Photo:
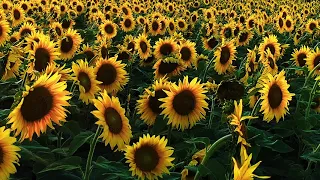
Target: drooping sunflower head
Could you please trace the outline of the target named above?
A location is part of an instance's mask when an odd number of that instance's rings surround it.
[[[233,41],[228,41],[230,42],[223,42],[221,46],[214,52],[215,57],[215,62],[214,69],[219,73],[217,74],[222,74],[226,73],[229,67],[232,63],[232,62],[235,58],[236,51],[236,47],[234,45]]]
[[[274,76],[270,75],[272,74],[267,74],[267,78],[263,80],[264,84],[263,83],[263,88],[258,92],[260,92],[262,96],[261,97],[262,100],[260,112],[263,111],[265,121],[269,122],[276,117],[276,121],[279,122],[280,118],[284,118],[285,114],[289,111],[288,110],[289,101],[291,101],[294,94],[289,92],[288,89],[290,86],[287,82],[285,78],[285,73],[286,72],[282,71],[280,73]]]
[[[74,56],[76,52],[79,48],[83,40],[82,39],[80,35],[77,31],[72,29],[68,29],[67,32],[65,32],[63,36],[59,42],[59,44],[60,58],[64,60],[68,60],[74,57]]]
[[[93,103],[97,110],[91,112],[98,120],[95,124],[102,126],[103,130],[102,134],[100,135],[105,143],[105,146],[109,144],[112,150],[117,146],[117,150],[124,150],[126,145],[128,145],[132,136],[131,127],[128,119],[125,115],[125,110],[121,107],[119,99],[117,97],[109,96],[105,89],[104,92],[101,92],[101,96],[97,99],[93,99]]]
[[[23,94],[22,99],[20,102],[9,115],[7,124],[11,124],[11,128],[15,133],[16,136],[20,134],[20,142],[27,138],[31,141],[35,132],[38,137],[47,130],[47,126],[53,129],[53,122],[58,125],[61,125],[61,122],[65,122],[66,114],[67,111],[64,106],[69,106],[68,100],[72,97],[69,96],[70,93],[66,90],[67,87],[66,82],[58,82],[61,76],[57,74],[50,75],[44,74],[30,87],[26,85],[26,90]]]
[[[72,64],[72,69],[75,76],[73,79],[79,84],[79,88],[80,94],[79,98],[85,103],[87,104],[93,101],[91,100],[95,98],[95,94],[101,89],[97,86],[100,82],[96,80],[96,77],[94,73],[94,68],[89,66],[87,61],[79,60],[78,59],[77,64],[75,63]]]
[[[315,68],[320,64],[320,49],[317,47],[315,50],[310,52],[307,57],[306,62],[306,63],[308,67],[309,71],[311,71]],[[320,75],[320,67],[319,67],[313,72],[317,75]]]
[[[176,54],[178,49],[178,46],[176,42],[172,38],[168,38],[166,39],[160,39],[160,40],[156,42],[154,49],[155,57],[158,59],[163,58],[168,56],[172,56]]]
[[[158,177],[162,177],[162,174],[168,174],[169,172],[168,167],[173,166],[172,161],[175,159],[171,157],[174,151],[172,147],[167,146],[167,141],[164,137],[160,138],[160,136],[151,136],[148,134],[139,138],[139,142],[135,143],[131,146],[127,146],[125,152],[125,158],[128,160],[125,162],[129,163],[130,169],[133,176],[138,176],[138,178],[143,179],[147,178],[148,179],[157,179]]]
[[[154,124],[156,119],[158,115],[160,115],[163,109],[163,108],[159,107],[164,103],[159,100],[159,99],[167,97],[167,94],[164,92],[170,90],[170,82],[167,81],[167,78],[162,78],[160,79],[155,81],[151,88],[151,90],[147,89],[145,91],[143,95],[141,95],[139,100],[137,100],[137,104],[138,114],[141,114],[141,118],[146,124],[150,126]]]
[[[205,117],[206,113],[205,109],[209,108],[208,107],[208,103],[206,101],[207,98],[205,94],[206,90],[197,78],[194,78],[190,83],[188,80],[188,76],[185,76],[182,82],[180,80],[178,85],[172,83],[170,91],[164,91],[167,93],[168,97],[159,100],[164,102],[160,107],[165,108],[162,112],[168,119],[168,124],[171,124],[173,127],[184,130],[184,129],[191,128],[199,121]]]
[[[113,57],[106,60],[100,59],[96,62],[96,66],[94,72],[95,70],[96,80],[103,82],[99,85],[102,90],[106,90],[109,93],[116,93],[121,90],[126,85],[128,81],[127,72],[125,69],[126,65],[121,62],[122,61],[117,61],[117,57]]]

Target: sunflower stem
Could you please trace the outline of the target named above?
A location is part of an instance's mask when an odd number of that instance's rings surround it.
[[[217,140],[214,144],[212,144],[206,153],[206,154],[203,159],[201,163],[202,166],[206,166],[207,163],[210,158],[213,154],[215,152],[222,146],[226,143],[232,138],[232,134],[227,134],[229,135],[226,135]],[[199,180],[201,177],[201,173],[200,175],[199,167],[198,169],[195,176],[194,180]]]
[[[319,81],[316,81],[313,87],[311,92],[310,93],[309,99],[306,111],[306,117],[304,118],[308,118],[309,116],[311,103],[313,99],[315,91],[316,90],[318,86],[317,86]]]
[[[207,72],[213,62],[215,57],[213,56],[207,65],[205,69],[204,74],[202,80],[204,83],[206,76]],[[214,49],[211,51],[214,52]],[[210,55],[212,54],[211,52]]]
[[[254,117],[257,109],[262,100],[260,97],[255,104],[252,111],[251,110],[250,116]],[[249,126],[250,125],[252,121],[248,121],[247,126]]]
[[[89,180],[89,179],[91,172],[92,169],[91,168],[92,160],[94,152],[98,139],[99,135],[101,131],[100,127],[99,125],[94,136],[90,144],[90,148],[87,161],[86,166],[84,177],[83,179],[85,180]]]

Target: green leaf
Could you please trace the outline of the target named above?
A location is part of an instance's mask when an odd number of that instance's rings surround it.
[[[36,141],[25,141],[19,146],[21,150],[19,154],[21,155],[23,159],[28,160],[32,160],[39,163],[47,165],[48,164],[53,161],[54,161],[54,155],[51,153],[49,148],[47,147],[42,146]]]
[[[64,125],[59,128],[59,131],[69,134],[74,137],[74,136],[78,135],[81,131],[80,127],[78,122],[74,121],[68,121],[68,122],[64,124]]]
[[[316,162],[320,162],[320,152],[309,152],[311,153],[307,153],[301,156],[302,158],[308,160],[309,161]]]
[[[198,166],[198,170],[201,176],[205,176],[209,174],[211,174],[211,170],[201,164]]]
[[[193,138],[189,140],[186,141],[186,143],[193,144],[202,143],[206,145],[206,148],[210,143],[210,139],[206,137],[200,137],[196,138]]]
[[[123,164],[119,162],[110,161],[101,156],[99,156],[96,162],[93,162],[93,167],[91,175],[92,175],[90,179],[96,179],[98,180],[106,178],[109,179],[127,179],[129,180],[134,179],[131,175],[130,171],[129,171],[128,167]]]
[[[68,171],[81,168],[81,157],[71,156],[72,157],[68,157],[61,160],[53,163],[48,166],[43,170],[38,173],[42,173],[50,171],[61,170]]]
[[[73,155],[78,149],[79,148],[85,143],[89,141],[89,139],[91,139],[93,135],[93,132],[89,131],[85,131],[87,132],[83,132],[74,137],[74,138],[71,142],[69,148],[68,155]]]

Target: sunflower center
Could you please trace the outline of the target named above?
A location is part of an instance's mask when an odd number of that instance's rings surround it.
[[[62,27],[65,29],[69,28],[71,24],[71,21],[69,20],[64,20],[62,23]]]
[[[31,30],[27,28],[26,28],[21,31],[21,35],[22,37],[28,34],[31,34]]]
[[[144,59],[144,63],[148,64],[149,63],[153,62],[154,60],[154,56],[152,55],[153,56],[149,56],[145,61]]]
[[[189,90],[183,90],[183,91],[176,95],[173,100],[173,108],[178,114],[183,116],[188,115],[195,109],[196,101],[196,99],[193,93]]]
[[[159,24],[155,21],[154,21],[151,26],[153,31],[157,31],[159,27]]]
[[[102,64],[97,73],[97,78],[96,78],[97,80],[102,82],[102,85],[109,85],[113,83],[116,79],[117,75],[117,71],[113,65],[111,64]]]
[[[91,81],[87,73],[83,72],[80,72],[78,76],[78,79],[80,83],[80,85],[84,87],[85,91],[85,93],[89,92],[91,88]]]
[[[314,30],[316,28],[316,24],[314,23],[310,23],[309,28],[311,29],[309,30]]]
[[[61,36],[62,33],[60,28],[59,27],[55,27],[55,30],[58,35]]]
[[[173,49],[172,45],[169,43],[163,43],[165,44],[161,45],[160,49],[160,53],[163,55],[168,55],[172,53]]]
[[[240,18],[240,23],[242,23],[242,25],[245,21],[245,19],[242,15]]]
[[[277,84],[273,84],[270,89],[268,95],[268,100],[271,107],[271,108],[275,109],[276,108],[281,104],[283,96],[282,90],[280,88]]]
[[[155,147],[151,145],[146,144],[144,145],[143,145],[139,148],[136,151],[134,155],[134,160],[136,164],[137,167],[143,171],[148,172],[149,172],[155,169],[157,166],[159,162],[160,158],[157,151],[156,151]]]
[[[19,10],[15,9],[13,13],[14,17],[15,21],[16,20],[20,19],[21,15]]]
[[[181,20],[179,23],[178,21],[178,25],[180,28],[184,28],[185,26],[185,25]]]
[[[17,40],[17,38],[15,37],[11,37],[10,40],[11,43],[15,43]]]
[[[35,53],[35,69],[40,72],[42,72],[47,66],[50,61],[50,55],[47,49],[42,48],[38,48]]]
[[[159,114],[161,113],[163,109],[159,107],[161,106],[163,102],[159,101],[159,99],[167,97],[167,95],[162,89],[160,90],[155,91],[155,96],[150,96],[149,99],[148,104],[151,109],[154,113]]]
[[[8,5],[6,4],[4,4],[2,5],[3,9],[7,10],[8,9]]]
[[[248,36],[248,32],[245,32],[241,33],[239,38],[239,42],[245,42],[247,40]]]
[[[121,132],[123,123],[122,124],[122,119],[118,111],[111,107],[108,107],[105,111],[104,116],[109,129],[113,134],[119,134]]]
[[[124,23],[125,27],[128,28],[130,27],[132,23],[130,19],[126,19]]]
[[[230,38],[232,36],[232,32],[231,28],[226,28],[224,32],[224,36],[227,38]]]
[[[127,46],[127,50],[130,50],[128,51],[133,52],[135,47],[135,44],[133,42],[129,42]]]
[[[174,29],[174,25],[171,21],[169,24],[169,27],[172,32]]]
[[[114,29],[112,25],[111,24],[107,24],[104,29],[106,30],[104,31],[108,34],[112,34],[114,31]]]
[[[283,22],[282,18],[280,18],[279,21],[279,27],[282,28],[284,23]]]
[[[249,20],[249,27],[252,28],[253,28],[254,24],[254,20]]]
[[[274,61],[271,57],[268,57],[268,61],[271,68],[274,69],[275,66]]]
[[[304,66],[306,62],[305,58],[307,57],[305,53],[300,53],[297,57],[298,63],[300,67]]]
[[[39,120],[43,118],[50,112],[53,107],[53,96],[49,90],[45,87],[44,86],[34,87],[33,91],[30,91],[29,93],[24,99],[23,103],[21,107],[21,113],[24,119],[28,122],[34,122]]]
[[[176,63],[169,63],[171,62],[167,63],[162,61],[161,62],[159,66],[159,73],[165,75],[163,74],[167,74],[173,72],[178,66],[178,64]]]
[[[265,49],[265,51],[269,48],[271,53],[274,55],[275,53],[275,47],[271,44],[267,44],[265,47],[264,51]]]
[[[314,60],[314,67],[316,67],[320,62],[320,55],[317,55]],[[320,68],[319,66],[317,69],[318,71]]]
[[[220,63],[224,65],[225,64],[227,63],[230,58],[230,51],[228,47],[227,46],[223,46],[225,47],[221,48],[220,59]]]
[[[61,45],[61,50],[63,53],[67,53],[71,51],[73,47],[73,41],[72,37],[68,36],[62,40]]]
[[[182,60],[186,61],[190,60],[191,56],[191,50],[187,47],[183,47],[180,51],[181,56]]]
[[[292,23],[290,23],[292,22],[288,20],[286,21],[286,25],[289,29],[290,28]]]
[[[250,70],[248,74],[249,74],[250,77],[253,73],[254,71],[254,64],[251,60],[249,63],[249,68]]]
[[[78,11],[76,12],[81,12],[82,10],[82,6],[81,5],[77,5],[76,9]]]
[[[89,61],[95,56],[94,53],[90,50],[88,50],[83,53],[85,54],[88,61]]]
[[[141,49],[143,53],[146,53],[147,51],[147,47],[148,47],[145,41],[140,41],[140,43],[139,44]]]
[[[126,52],[125,51],[118,54],[118,60],[129,60],[130,56],[127,52]]]
[[[108,51],[106,47],[104,46],[102,47],[101,48],[101,55],[104,60],[107,56],[108,54]]]
[[[218,41],[213,37],[209,39],[207,45],[208,43],[208,46],[212,49],[218,45]]]
[[[234,31],[234,35],[237,36],[239,34],[240,30],[241,29],[237,26]]]

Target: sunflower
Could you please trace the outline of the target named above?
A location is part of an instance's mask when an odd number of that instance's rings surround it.
[[[234,46],[233,41],[228,41],[230,42],[223,42],[221,46],[214,52],[215,59],[215,63],[214,68],[218,73],[218,74],[222,74],[226,73],[226,72],[231,64],[232,64],[232,62],[235,58],[236,51],[236,47]]]
[[[167,94],[164,92],[170,90],[170,82],[168,82],[166,78],[162,78],[160,79],[155,81],[153,85],[152,86],[152,90],[146,89],[143,95],[140,95],[140,99],[138,100],[137,101],[137,114],[141,114],[141,118],[146,124],[150,126],[154,124],[157,116],[162,112],[163,108],[159,107],[164,103],[158,100],[167,97]]]
[[[250,120],[258,117],[246,116],[242,116],[242,111],[243,107],[242,103],[242,99],[241,98],[239,104],[237,104],[237,101],[234,101],[234,113],[230,115],[229,116],[230,120],[230,125],[236,126],[234,132],[236,132],[239,134],[237,143],[242,143],[240,144],[250,147],[252,146],[246,141],[247,137],[246,130],[246,125],[242,122],[248,119]]]
[[[24,10],[17,4],[15,4],[12,8],[11,13],[12,13],[11,17],[12,15],[12,26],[15,27],[22,23],[23,22],[25,17]]]
[[[62,28],[65,30],[71,29],[75,23],[72,19],[63,19],[61,23]]]
[[[26,42],[27,46],[26,44],[25,50],[27,51],[34,50],[34,47],[35,43],[39,43],[40,40],[45,41],[50,41],[50,37],[44,34],[42,33],[44,32],[37,31],[33,31],[32,33],[25,38]]]
[[[265,56],[268,48],[270,51],[276,61],[279,58],[280,54],[280,43],[278,43],[278,40],[276,36],[274,35],[269,35],[269,36],[264,38],[262,43],[260,43],[259,48],[259,54],[261,59],[265,59],[266,58]]]
[[[177,18],[176,25],[177,29],[182,32],[184,32],[188,29],[188,25],[184,19],[180,18],[178,20]]]
[[[30,60],[28,72],[30,73],[34,70],[41,72],[45,70],[49,64],[53,63],[56,59],[57,60],[60,53],[58,51],[55,47],[56,45],[55,43],[50,41],[47,39],[39,39],[39,42],[36,42],[33,49],[29,51],[30,55]]]
[[[207,61],[208,59],[208,57],[202,54],[199,55],[198,54],[194,62],[193,63],[194,68],[197,69],[199,65],[199,63],[203,61]]]
[[[157,79],[161,78],[165,76],[169,77],[178,75],[182,72],[181,71],[185,70],[185,66],[181,65],[183,64],[175,58],[171,57],[168,57],[168,58],[157,60],[158,61],[154,64],[153,69],[155,69],[155,79]]]
[[[22,38],[32,34],[32,33],[36,31],[35,27],[32,25],[28,23],[24,23],[20,28],[19,31],[19,36],[22,37]]]
[[[80,94],[79,99],[80,99],[85,103],[87,104],[92,102],[91,100],[95,98],[95,94],[101,89],[98,87],[99,81],[97,81],[93,71],[95,69],[92,67],[88,66],[88,62],[82,60],[78,60],[76,65],[73,61],[72,65],[72,69],[75,76],[73,79],[79,84],[79,88]]]
[[[139,55],[139,56],[142,60],[146,60],[150,55],[151,51],[150,53],[151,49],[150,40],[148,40],[146,35],[144,34],[140,34],[138,38],[135,39],[135,44],[136,44]]]
[[[112,150],[117,146],[117,150],[121,150],[121,151],[125,149],[125,145],[128,145],[132,136],[131,126],[130,126],[128,118],[125,115],[125,110],[121,107],[119,99],[117,97],[109,96],[106,90],[104,92],[100,92],[101,96],[97,99],[92,99],[94,106],[98,109],[91,112],[98,120],[95,124],[99,125],[103,127],[103,132],[99,138],[102,138],[105,143],[105,146],[109,144]]]
[[[204,38],[203,36],[202,40],[203,44],[203,48],[206,50],[211,50],[215,48],[219,43],[219,41],[217,37],[213,36],[209,38]]]
[[[259,91],[262,95],[261,98],[262,100],[260,112],[264,111],[263,112],[265,121],[269,122],[275,117],[277,122],[279,122],[280,118],[284,118],[284,116],[288,111],[289,100],[290,101],[291,101],[294,94],[289,92],[288,89],[290,86],[287,82],[285,78],[285,71],[281,71],[280,73],[274,76],[270,75],[272,74],[267,74],[267,78],[263,80],[264,82],[263,88]]]
[[[9,34],[11,31],[11,29],[9,23],[5,20],[1,20],[0,23],[0,46],[3,46],[5,43],[9,38]]]
[[[132,172],[132,176],[137,175],[139,179],[158,179],[158,177],[162,177],[163,173],[169,174],[169,171],[167,167],[173,166],[172,161],[175,159],[171,157],[174,151],[172,147],[167,146],[168,140],[163,137],[157,136],[151,136],[148,134],[140,137],[138,142],[133,144],[132,146],[127,146],[125,152],[125,158],[127,159],[126,163],[129,163],[130,169]]]
[[[253,173],[258,166],[260,165],[261,161],[251,166],[250,163],[252,159],[252,154],[251,154],[248,156],[246,149],[244,146],[241,146],[241,160],[239,164],[233,156],[232,158],[234,165],[234,180],[253,180],[254,178],[265,179],[272,178],[269,176],[258,176],[254,174]]]
[[[4,65],[4,71],[2,75],[1,80],[5,81],[11,78],[16,78],[14,77],[19,76],[19,68],[22,63],[21,59],[20,61],[20,56],[18,54],[11,51],[5,55],[2,55],[2,57],[0,57],[0,59],[4,58],[3,67]]]
[[[127,73],[125,69],[124,69],[126,65],[121,63],[121,61],[117,61],[117,57],[113,57],[106,60],[100,59],[96,62],[96,66],[94,70],[96,76],[96,80],[103,82],[98,86],[102,89],[100,90],[105,90],[109,93],[116,93],[121,90],[126,85],[128,81]]]
[[[148,27],[149,29],[149,33],[153,36],[155,36],[159,34],[161,30],[161,24],[159,20],[160,19],[152,19],[149,23]]]
[[[82,47],[82,52],[81,50],[80,54],[84,54],[85,56],[86,61],[89,62],[96,56],[95,48],[91,48],[88,44],[84,44]]]
[[[108,59],[108,46],[109,48],[111,44],[110,44],[111,42],[110,41],[106,42],[107,41],[101,41],[97,51],[99,52],[99,56],[103,59]]]
[[[78,49],[79,49],[80,45],[82,42],[83,41],[80,35],[77,31],[72,29],[68,29],[63,36],[59,42],[59,44],[60,58],[64,60],[68,60],[74,57],[75,54]]]
[[[159,100],[164,102],[160,107],[165,109],[160,113],[169,118],[168,124],[172,124],[172,126],[178,129],[182,129],[183,130],[187,128],[191,128],[200,120],[205,118],[206,113],[205,109],[208,109],[208,104],[205,100],[207,99],[206,94],[205,96],[206,91],[203,86],[198,80],[199,79],[195,78],[189,83],[188,76],[184,76],[183,83],[180,79],[178,85],[172,83],[171,88],[170,86],[170,91],[165,91],[168,97]]]
[[[292,52],[292,56],[291,60],[295,61],[296,66],[301,67],[305,66],[307,57],[311,52],[311,49],[310,48],[306,46],[302,46],[299,50],[295,49],[294,50],[293,54]],[[298,74],[301,74],[301,71],[299,71]]]
[[[52,63],[48,65],[44,73],[47,74],[51,74],[49,73],[53,74],[58,73],[60,76],[59,82],[61,82],[65,81],[70,80],[72,79],[70,73],[71,75],[72,70],[69,68],[65,68],[66,64],[60,65],[59,65],[55,63]]]
[[[253,15],[249,17],[246,21],[246,28],[249,30],[253,28],[254,28],[255,24],[255,19],[256,19],[255,15]]]
[[[131,35],[126,35],[124,41],[124,47],[126,47],[126,48],[129,52],[134,53],[136,48],[136,44],[133,36]]]
[[[229,22],[231,23],[228,23],[222,26],[224,27],[221,28],[220,35],[220,36],[224,38],[224,39],[228,39],[233,37],[234,36],[233,31],[234,33],[235,26],[234,22]]]
[[[161,39],[157,41],[154,47],[154,54],[156,58],[156,59],[160,59],[165,57],[168,56],[175,55],[177,53],[178,47],[177,43],[175,42],[173,38],[169,38],[165,39]]]
[[[169,18],[167,21],[167,29],[170,35],[171,35],[176,32],[176,24],[174,19],[173,18]]]
[[[294,21],[292,17],[291,16],[287,16],[284,23],[285,27],[285,30],[288,32],[292,32],[294,29]]]
[[[276,63],[276,61],[273,55],[272,55],[270,50],[268,49],[266,53],[265,58],[266,59],[262,60],[262,63],[264,66],[265,67],[263,72],[265,73],[269,73],[273,75],[277,74],[278,72],[278,67]]]
[[[253,36],[251,32],[252,31],[244,30],[246,31],[241,31],[238,36],[238,37],[237,41],[238,40],[237,44],[240,46],[244,46],[248,45]]]
[[[306,32],[307,32],[311,34],[312,34],[314,30],[318,28],[318,21],[317,21],[313,19],[309,19],[305,26],[306,30],[305,28]]]
[[[311,71],[318,65],[319,65],[320,61],[320,49],[317,47],[315,51],[311,51],[308,55],[306,59],[306,63],[310,72]],[[320,75],[320,69],[319,67],[315,70],[315,74]]]
[[[184,41],[179,47],[178,53],[179,51],[179,57],[182,62],[188,67],[191,67],[194,62],[196,59],[197,55],[196,48],[195,49],[196,44],[188,40]]]
[[[135,22],[132,16],[125,16],[121,22],[121,27],[124,32],[127,32],[132,31],[135,27]]]
[[[39,138],[40,132],[45,133],[48,125],[52,129],[54,128],[52,122],[53,122],[61,126],[61,122],[65,122],[66,114],[67,110],[63,106],[69,106],[68,101],[71,97],[69,92],[65,90],[67,86],[66,82],[58,82],[61,76],[57,74],[49,75],[45,74],[40,77],[31,87],[26,86],[26,90],[23,94],[22,99],[20,102],[9,115],[7,124],[12,124],[11,129],[15,131],[15,136],[20,135],[20,142],[27,138],[31,141],[34,133],[36,133]]]
[[[132,62],[130,63],[134,62],[134,60],[136,59],[132,58],[132,53],[127,50],[125,49],[127,48],[121,47],[118,52],[117,55],[118,56],[117,60],[128,62]]]
[[[11,1],[2,1],[0,4],[1,6],[0,7],[6,12],[11,9],[12,5],[13,6]]]
[[[114,38],[117,34],[117,25],[113,22],[109,20],[106,20],[100,27],[100,31],[102,34],[106,39],[110,39]]]
[[[247,71],[249,76],[250,76],[256,71],[258,67],[258,63],[256,61],[256,50],[255,52],[256,46],[253,50],[249,50],[248,48],[247,58],[246,67],[246,71]]]
[[[19,160],[20,156],[17,152],[21,150],[19,147],[14,145],[15,141],[16,143],[16,138],[10,136],[10,131],[9,129],[5,129],[4,125],[3,127],[0,127],[0,153],[1,151],[0,168],[1,166],[0,175],[1,179],[9,179],[10,175],[11,174],[15,174],[17,171],[15,165],[15,164],[19,165]]]
[[[56,37],[54,38],[62,36],[63,32],[63,29],[61,23],[57,22],[54,22],[50,24],[50,31],[52,35],[52,36]]]

